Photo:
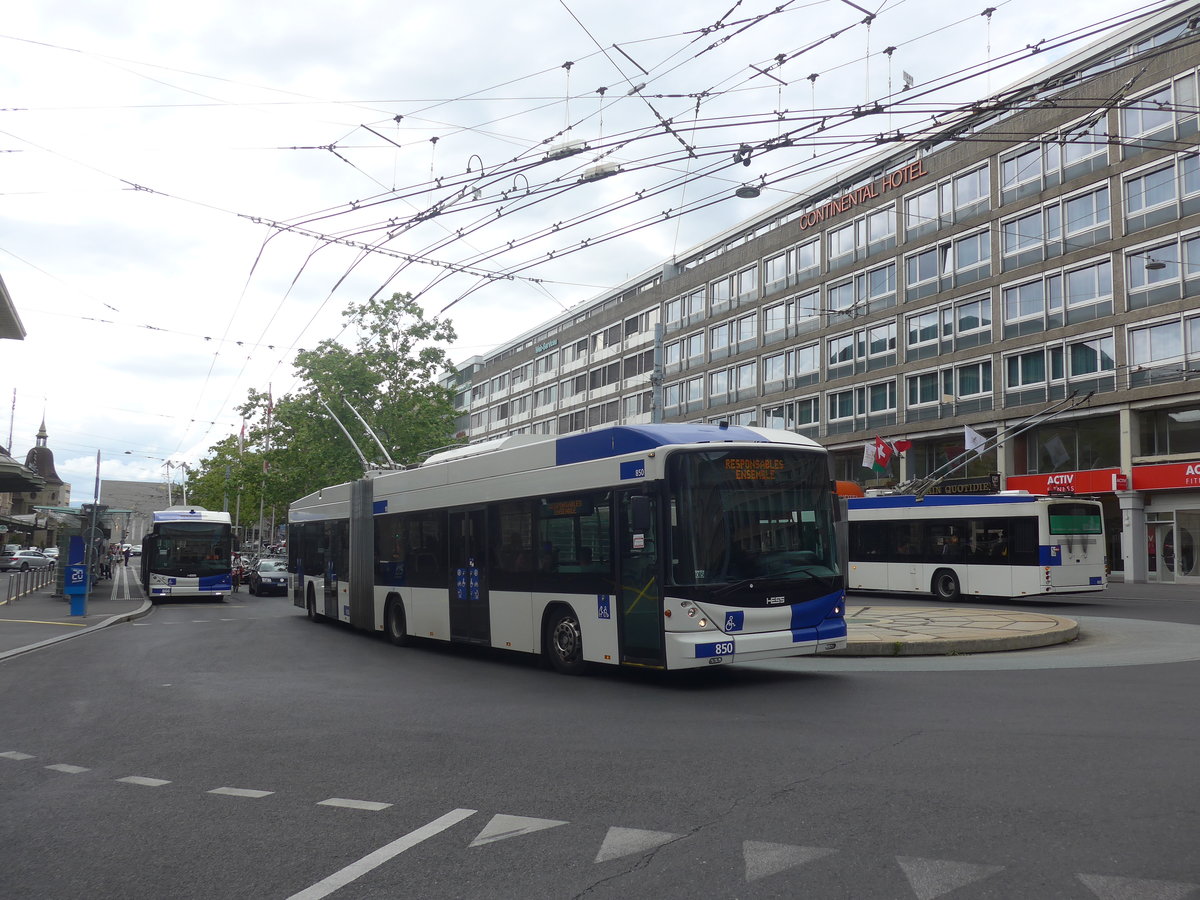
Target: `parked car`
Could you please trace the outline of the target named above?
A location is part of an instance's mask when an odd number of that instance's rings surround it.
[[[290,576],[287,570],[287,562],[283,559],[264,558],[258,561],[250,571],[248,582],[249,586],[249,592],[254,595],[262,595],[274,593],[286,594],[290,586]]]
[[[49,546],[42,551],[46,556],[56,561],[59,559],[60,552],[58,546]]]
[[[18,550],[0,556],[0,571],[17,570],[24,571],[47,568],[55,564],[55,560],[41,552],[36,550]]]

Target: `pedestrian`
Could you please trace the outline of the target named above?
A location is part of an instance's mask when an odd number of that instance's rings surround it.
[[[238,593],[242,577],[242,562],[240,557],[234,557],[231,574],[232,580],[232,592]]]
[[[129,561],[132,554],[132,551],[130,547],[126,547],[123,552],[124,560],[124,564],[126,567],[129,565]]]

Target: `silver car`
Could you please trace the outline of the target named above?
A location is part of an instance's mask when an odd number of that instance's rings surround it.
[[[19,550],[0,556],[0,571],[17,570],[24,571],[47,568],[55,564],[55,560],[39,551],[33,550]]]

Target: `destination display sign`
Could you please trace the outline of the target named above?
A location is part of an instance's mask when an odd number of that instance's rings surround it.
[[[780,459],[727,457],[724,462],[726,470],[733,471],[735,479],[744,480],[774,481],[785,467],[784,461]]]

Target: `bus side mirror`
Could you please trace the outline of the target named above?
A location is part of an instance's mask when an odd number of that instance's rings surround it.
[[[650,530],[651,524],[651,517],[650,498],[644,495],[632,495],[629,501],[631,532],[645,532]]]

